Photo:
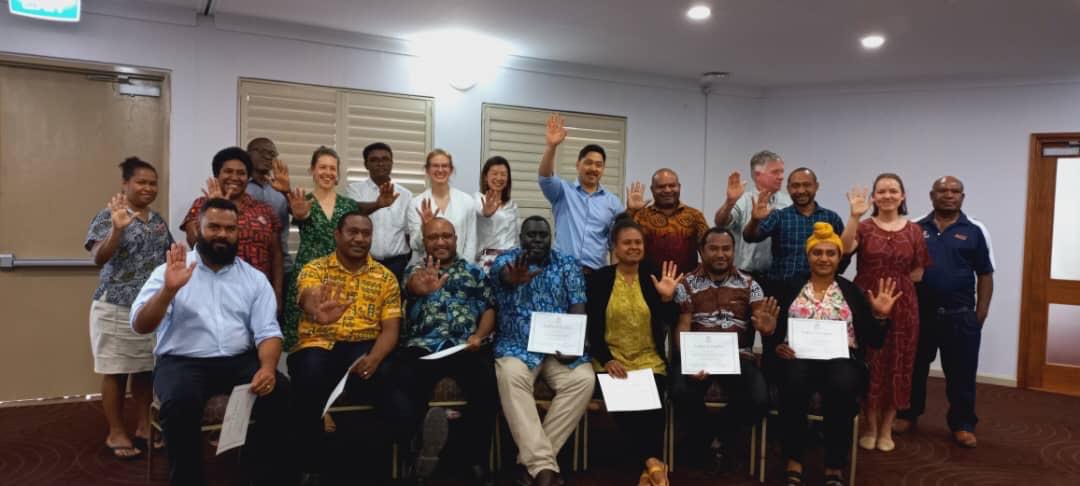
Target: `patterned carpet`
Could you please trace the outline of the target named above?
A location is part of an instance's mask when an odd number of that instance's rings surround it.
[[[941,380],[932,379],[929,388],[931,399],[926,417],[916,432],[897,437],[897,450],[889,454],[859,451],[857,481],[859,485],[1080,485],[1080,397],[1071,397],[985,385],[979,385],[979,448],[970,451],[953,446],[944,423],[944,386]],[[163,455],[156,456],[149,484],[145,460],[118,462],[101,446],[106,428],[97,402],[0,409],[0,485],[84,485],[165,484],[166,462]],[[636,471],[618,467],[618,437],[603,416],[594,416],[590,447],[592,470],[573,475],[571,485],[636,485]],[[671,477],[673,485],[757,484],[746,477],[740,463],[740,472],[717,477],[680,467]],[[213,458],[207,448],[208,473],[215,484],[236,484],[242,482],[235,454]],[[779,454],[779,444],[770,440],[767,484],[780,484],[783,464]],[[807,456],[807,484],[821,484],[820,449]],[[447,479],[431,483],[440,486],[468,484],[459,480]],[[513,456],[508,451],[504,456],[509,472]],[[372,484],[376,481],[359,480],[354,484]]]

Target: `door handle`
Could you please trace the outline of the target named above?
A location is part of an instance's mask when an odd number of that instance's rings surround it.
[[[69,268],[92,267],[96,266],[92,259],[41,258],[18,259],[14,254],[0,254],[0,269],[5,270],[12,270],[16,268]]]

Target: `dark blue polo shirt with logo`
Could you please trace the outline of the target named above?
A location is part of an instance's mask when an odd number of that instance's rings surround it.
[[[934,309],[956,310],[964,308],[974,311],[975,305],[976,275],[993,274],[994,266],[989,236],[984,226],[976,220],[971,220],[961,212],[958,220],[941,232],[937,229],[932,212],[917,222],[922,228],[932,264],[925,269],[920,288],[921,306],[930,305]]]

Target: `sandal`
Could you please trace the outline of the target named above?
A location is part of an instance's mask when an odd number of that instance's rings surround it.
[[[119,460],[125,461],[137,459],[143,455],[143,451],[136,447],[132,446],[112,446],[105,443],[105,447],[109,449],[112,453],[113,457]],[[134,450],[134,454],[124,454],[124,452],[128,452]]]
[[[785,486],[802,486],[802,475],[801,471],[789,470],[785,472]]]
[[[832,474],[830,475],[825,475],[824,480],[824,486],[845,486],[845,482],[842,475],[838,474]]]
[[[649,477],[651,484],[657,486],[669,486],[668,472],[668,468],[666,464],[656,458],[651,457],[646,460],[646,473]]]
[[[148,439],[143,437],[135,436],[132,440],[133,446],[138,449],[145,451],[149,450]],[[153,446],[153,451],[159,451],[164,449],[165,445],[164,440],[159,438],[159,439],[154,441]]]

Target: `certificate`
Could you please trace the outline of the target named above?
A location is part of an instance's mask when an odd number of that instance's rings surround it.
[[[250,384],[234,386],[227,403],[217,448],[216,452],[217,456],[228,450],[245,444],[251,413],[256,397],[250,390]]]
[[[688,331],[679,333],[680,339],[681,363],[682,375],[695,375],[701,371],[711,374],[741,374],[741,366],[738,339],[738,332],[693,332]]]
[[[651,369],[640,369],[627,372],[627,377],[623,379],[616,378],[606,373],[597,373],[597,377],[602,391],[605,406],[609,412],[649,410],[661,409],[661,404],[656,384]]]
[[[582,314],[568,314],[537,312],[533,312],[531,317],[529,337],[526,351],[553,355],[557,352],[567,356],[582,356],[584,352],[584,346],[587,317]]]
[[[428,354],[421,357],[418,359],[425,360],[437,360],[457,353],[463,350],[468,347],[468,343],[462,343],[464,344],[457,345],[444,349],[440,351]]]
[[[353,369],[360,360],[366,357],[366,353],[359,357],[350,365],[329,396],[327,401],[324,406],[323,417],[327,414],[330,408],[343,393],[345,389],[349,376]]]
[[[800,319],[790,318],[788,322],[788,343],[798,359],[806,359],[825,360],[849,357],[847,322],[838,320],[822,320]]]

